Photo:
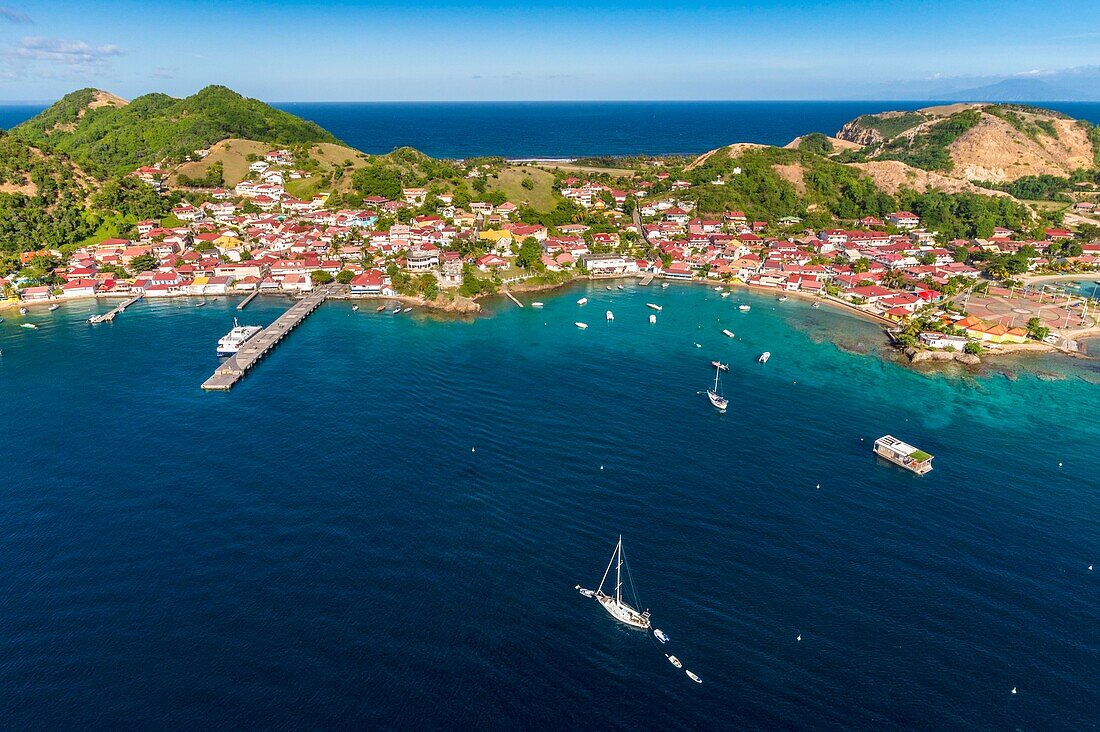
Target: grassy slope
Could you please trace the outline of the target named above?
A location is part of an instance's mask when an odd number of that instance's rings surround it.
[[[508,200],[520,205],[527,200],[535,210],[546,212],[551,210],[558,204],[553,192],[554,175],[544,170],[529,166],[505,167],[498,177],[489,179],[486,184],[489,190],[502,191]],[[535,183],[532,189],[523,188],[522,182],[525,178]]]

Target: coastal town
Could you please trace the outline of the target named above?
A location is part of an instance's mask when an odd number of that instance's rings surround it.
[[[80,299],[206,297],[227,295],[282,294],[300,297],[330,282],[333,296],[352,298],[399,298],[417,306],[459,311],[477,310],[476,299],[502,290],[548,289],[578,278],[649,277],[670,281],[739,285],[777,293],[777,297],[809,296],[883,323],[899,346],[918,351],[978,352],[1031,342],[1070,351],[1077,350],[1077,336],[1096,328],[1095,304],[1068,291],[1021,286],[1031,276],[1095,271],[1100,265],[1100,242],[1082,241],[1068,228],[1046,228],[1040,240],[1000,226],[987,238],[945,240],[910,211],[895,211],[881,219],[869,216],[818,230],[803,228],[797,216],[775,221],[753,220],[742,211],[703,212],[680,192],[691,186],[655,159],[640,176],[609,183],[556,169],[555,194],[583,213],[583,221],[550,225],[524,222],[517,214],[526,201],[465,201],[460,206],[446,190],[404,187],[398,197],[364,196],[360,207],[332,207],[325,191],[304,199],[288,194],[287,183],[310,176],[296,167],[292,151],[274,148],[250,164],[248,176],[231,188],[215,187],[183,198],[163,220],[137,220],[129,236],[108,238],[65,251],[44,249],[22,252],[19,267],[3,279],[4,305],[26,309]],[[1024,271],[994,278],[969,262],[975,253],[1023,257]],[[143,165],[129,176],[164,195],[170,170]],[[464,168],[468,179],[485,174],[480,166]]]

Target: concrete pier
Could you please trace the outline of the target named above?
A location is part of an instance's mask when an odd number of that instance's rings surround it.
[[[142,299],[143,295],[139,294],[124,301],[108,312],[98,315],[93,316],[88,319],[88,324],[96,324],[106,322],[111,322],[115,317],[123,312],[126,308]]]
[[[225,361],[219,367],[201,386],[202,390],[215,391],[228,391],[252,368],[295,328],[299,325],[325,301],[330,293],[329,286],[323,286],[296,303],[273,323],[258,334],[246,342],[236,354]]]

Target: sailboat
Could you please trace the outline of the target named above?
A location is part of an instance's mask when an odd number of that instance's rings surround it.
[[[633,585],[622,548],[621,534],[600,584],[595,592],[578,587],[578,591],[584,596],[595,598],[613,618],[629,626],[644,630],[650,629],[651,625],[650,616],[648,610],[640,612],[623,599],[622,586],[623,573],[624,567],[633,592]],[[616,569],[614,593],[610,594],[604,592],[604,588],[607,583],[612,565]],[[636,590],[634,593],[636,602]]]
[[[719,390],[720,376],[721,370],[720,366],[716,366],[716,372],[715,381],[713,389],[707,389],[707,395],[709,400],[712,405],[721,412],[725,412],[728,405],[728,399],[720,395]]]

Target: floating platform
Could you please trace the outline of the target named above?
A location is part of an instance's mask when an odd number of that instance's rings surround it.
[[[902,441],[890,435],[885,435],[874,442],[874,452],[881,457],[917,474],[922,475],[932,470],[931,462],[934,456]]]

